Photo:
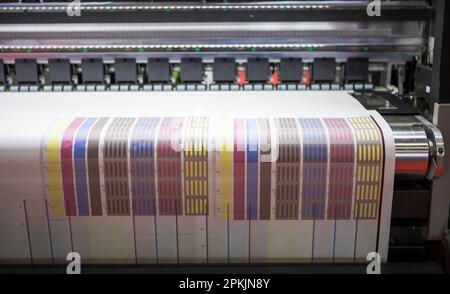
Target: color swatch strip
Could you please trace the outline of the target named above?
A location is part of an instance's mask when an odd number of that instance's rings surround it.
[[[355,155],[354,157],[354,138],[350,126],[345,119],[339,118],[333,119],[323,119],[329,133],[330,147],[329,191],[328,204],[328,217],[331,219],[350,219],[351,215],[352,193]]]
[[[278,135],[279,149],[278,158],[276,162],[276,186],[275,209],[275,219],[299,219],[300,181],[300,165],[302,153],[300,139],[299,128],[295,119],[289,118],[277,119],[276,123],[278,130]]]
[[[185,215],[206,215],[208,210],[208,200],[209,196],[208,189],[208,146],[207,142],[208,138],[208,126],[209,120],[206,118],[187,118],[187,125],[184,134],[184,179],[185,201]]]
[[[377,218],[381,193],[381,188],[384,157],[383,143],[381,136],[381,131],[372,119],[368,117],[363,117],[359,118],[350,118],[349,121],[355,132],[357,144],[357,169],[356,186],[354,210],[354,219],[372,219]]]
[[[156,134],[160,119],[158,118],[140,118],[137,122],[133,130],[130,141],[130,156],[132,203],[133,213],[136,215],[156,215],[156,200],[155,163]]]
[[[221,119],[214,124],[207,117],[131,118],[91,118],[59,119],[46,135],[46,174],[48,185],[48,197],[52,216],[149,215],[209,215],[209,207],[214,202],[219,220],[271,220],[378,219],[383,171],[384,155],[381,131],[371,117],[343,118],[255,118]]]
[[[77,132],[76,136],[74,140],[74,148],[73,155],[75,178],[75,182],[77,201],[78,215],[83,216],[89,216],[90,214],[89,204],[88,181],[88,175],[87,164],[86,160],[87,142],[89,131],[97,119],[95,118],[87,118],[79,128]]]
[[[299,123],[303,133],[303,173],[302,196],[302,219],[325,219],[325,204],[326,196],[327,174],[327,137],[325,128],[321,120],[313,118],[314,119],[299,119]]]
[[[129,183],[128,178],[128,141],[129,133],[134,122],[134,118],[114,118],[110,124],[106,132],[104,139],[103,152],[105,191],[107,211],[107,215],[130,215]]]
[[[181,215],[182,201],[182,188],[181,165],[181,143],[182,129],[184,122],[184,118],[164,118],[161,123],[158,134],[157,149],[157,168],[159,199],[158,198],[159,210],[159,214],[164,215]]]

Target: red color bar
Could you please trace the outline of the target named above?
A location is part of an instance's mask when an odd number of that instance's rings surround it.
[[[304,73],[305,80],[305,84],[309,86],[311,82],[310,79],[310,71],[308,70],[307,69]]]
[[[245,130],[244,119],[235,119],[234,122],[234,188],[234,220],[244,220],[245,210]]]
[[[247,84],[246,77],[246,72],[244,71],[240,71],[238,72],[239,80],[239,85],[243,86],[243,85]]]
[[[279,75],[277,71],[275,71],[272,75],[272,85],[276,87],[280,82],[279,79]]]
[[[158,173],[159,197],[159,215],[181,215],[181,164],[181,153],[180,149],[181,139],[177,137],[182,129],[184,118],[163,118],[159,131],[157,146],[158,162]]]
[[[328,219],[349,219],[351,211],[352,193],[353,163],[354,159],[353,146],[353,140],[350,126],[346,123],[345,119],[335,118],[327,118],[323,120],[328,129],[330,140],[330,180],[329,187],[328,210]]]

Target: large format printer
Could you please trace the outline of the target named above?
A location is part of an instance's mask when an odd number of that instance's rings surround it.
[[[0,0],[0,234],[0,264],[65,264],[67,252],[77,251],[91,264],[228,263],[320,263],[332,268],[335,263],[364,264],[369,251],[379,251],[383,263],[410,262],[424,266],[431,260],[444,268],[449,266],[448,226],[450,205],[450,171],[445,149],[450,139],[450,48],[450,4],[445,1],[215,1],[92,1]],[[265,162],[264,140],[279,147],[277,158]],[[333,155],[342,145],[350,148],[349,178],[344,159]],[[338,182],[349,182],[348,212],[340,203],[346,202]],[[175,138],[182,151],[163,149]],[[316,190],[316,172],[324,174],[323,187]],[[366,153],[374,158],[364,175],[364,165]],[[379,186],[366,185],[360,177],[377,182]],[[216,124],[214,118],[231,116]],[[375,230],[367,223],[373,215]],[[352,136],[350,143],[338,138]],[[180,181],[169,185],[179,173]],[[232,150],[220,149],[228,143]],[[337,178],[333,180],[334,163]]]

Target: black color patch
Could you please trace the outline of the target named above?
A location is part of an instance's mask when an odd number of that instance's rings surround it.
[[[4,65],[2,60],[0,60],[0,84],[6,83],[5,82],[5,72]]]
[[[214,60],[213,73],[213,78],[215,82],[231,82],[235,81],[236,77],[236,63],[235,58],[215,58]]]
[[[367,82],[368,78],[369,62],[369,58],[364,58],[357,57],[353,58],[348,58],[346,65],[346,69],[345,74],[347,83],[348,82]]]
[[[313,67],[313,81],[316,82],[332,82],[335,80],[336,70],[336,63],[335,58],[314,58]]]
[[[51,83],[71,83],[71,67],[69,59],[51,59],[48,61],[49,71],[49,79]]]
[[[301,58],[282,58],[280,62],[280,80],[282,81],[295,82],[299,82],[302,80],[303,74],[303,63]]]
[[[249,58],[247,61],[247,80],[250,82],[265,82],[269,80],[269,62],[267,58]]]
[[[115,82],[119,83],[126,82],[136,83],[137,81],[137,71],[136,60],[132,58],[121,58],[115,60]]]
[[[180,77],[182,82],[201,82],[203,79],[202,61],[201,58],[182,58],[181,62]]]
[[[147,71],[148,81],[151,82],[169,82],[170,80],[170,68],[169,59],[167,58],[150,58],[149,60],[148,58]]]
[[[16,59],[15,62],[16,79],[18,83],[38,83],[38,70],[36,60],[30,59]]]
[[[82,79],[83,83],[103,83],[104,79],[104,72],[103,63],[102,59],[82,59],[82,65],[81,63],[82,71]]]

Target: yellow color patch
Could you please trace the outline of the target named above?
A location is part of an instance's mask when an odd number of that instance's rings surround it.
[[[62,177],[60,165],[61,165],[61,155],[60,151],[62,138],[64,131],[69,125],[72,121],[69,119],[62,119],[57,122],[54,127],[49,138],[47,145],[47,156],[49,164],[48,174],[49,186],[49,192],[50,208],[52,215],[58,217],[65,216],[64,202],[63,197]]]

